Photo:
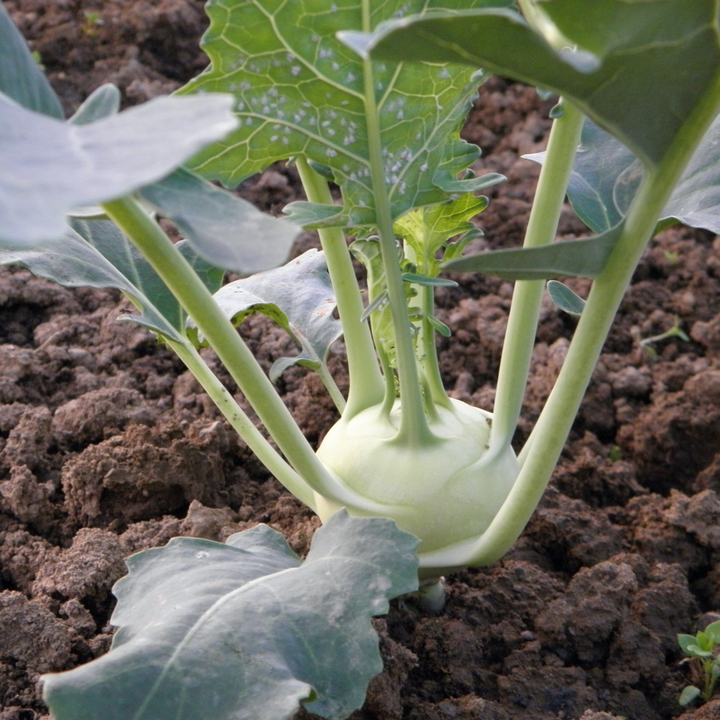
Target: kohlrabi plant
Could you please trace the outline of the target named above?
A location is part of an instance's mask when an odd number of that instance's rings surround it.
[[[678,701],[681,705],[686,706],[699,698],[704,701],[708,701],[713,695],[715,684],[720,674],[720,660],[717,649],[720,644],[720,621],[715,621],[707,626],[704,631],[699,631],[695,636],[684,634],[678,634],[678,642],[688,661],[694,662],[699,668],[702,685],[702,689],[694,685],[689,685],[684,688]]]
[[[365,0],[210,0],[203,46],[211,61],[209,69],[173,96],[119,114],[116,90],[102,88],[66,123],[54,95],[7,21],[0,28],[0,237],[0,263],[17,263],[63,284],[119,287],[142,313],[129,319],[147,326],[184,361],[235,429],[280,483],[321,517],[324,523],[304,564],[267,528],[231,537],[225,545],[184,538],[129,559],[129,575],[118,584],[117,635],[109,655],[69,673],[45,677],[45,697],[57,719],[288,718],[300,702],[322,717],[342,718],[358,707],[379,659],[368,617],[386,609],[388,598],[415,589],[419,577],[427,593],[452,569],[489,564],[503,556],[523,530],[551,476],[623,294],[648,241],[663,226],[678,221],[719,231],[720,19],[712,0],[542,0]],[[458,135],[479,86],[489,73],[499,73],[560,95],[546,153],[529,158],[543,165],[524,247],[467,255],[468,244],[480,234],[472,220],[488,203],[479,193],[503,178],[471,172],[480,151]],[[516,281],[492,414],[449,398],[443,386],[435,345],[436,334],[451,332],[435,315],[433,294],[444,270],[491,273]],[[341,416],[317,450],[310,446],[234,326],[253,313],[264,313],[287,330],[300,346],[299,355],[275,362],[272,379],[295,363],[318,371]],[[545,282],[572,275],[595,280],[586,302],[558,281],[549,290],[557,305],[580,317],[564,366],[535,428],[517,456],[511,445],[523,398]],[[208,180],[232,187],[280,159],[296,163],[308,200],[290,205],[285,222],[262,216]],[[197,350],[212,347],[265,428],[261,433],[209,369]],[[565,195],[595,237],[553,243]],[[317,229],[322,247],[278,268],[298,226]],[[342,335],[347,353],[349,392],[343,397],[327,367],[329,347]],[[171,219],[186,240],[173,245],[156,218]],[[353,255],[366,267],[364,287],[355,278]],[[221,288],[223,269],[246,276]]]

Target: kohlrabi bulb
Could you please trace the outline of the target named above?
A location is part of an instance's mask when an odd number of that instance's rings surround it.
[[[400,415],[398,402],[389,418],[383,417],[380,406],[367,409],[349,420],[341,419],[328,433],[317,452],[319,458],[341,483],[368,500],[392,506],[393,510],[386,515],[395,520],[400,528],[416,535],[421,541],[419,552],[424,553],[442,549],[452,544],[476,538],[485,531],[505,500],[519,472],[518,462],[512,448],[508,447],[490,457],[488,450],[491,414],[453,399],[453,410],[438,406],[438,419],[428,422],[437,441],[427,446],[408,446],[400,441],[398,434]],[[323,521],[339,509],[335,503],[317,495],[317,512]],[[351,514],[368,515],[360,508],[346,507]]]

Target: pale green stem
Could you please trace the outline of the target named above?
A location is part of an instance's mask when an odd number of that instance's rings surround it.
[[[368,322],[361,320],[364,309],[361,295],[343,232],[340,228],[323,228],[318,231],[336,298],[339,316],[342,324],[348,362],[349,382],[349,394],[344,415],[348,419],[365,409],[383,401],[384,383],[379,367]],[[304,158],[297,158],[297,165],[304,188],[309,201],[322,204],[333,204],[333,199],[326,181],[312,169]]]
[[[397,256],[397,244],[393,228],[392,214],[386,188],[384,165],[382,155],[381,132],[375,96],[372,64],[369,59],[364,59],[365,110],[367,125],[370,163],[375,205],[376,220],[394,331],[401,406],[401,417],[398,438],[410,445],[425,446],[432,443],[435,438],[429,428],[423,407],[423,400],[404,288]],[[362,0],[364,26],[369,26],[370,9],[368,0]]]
[[[176,353],[200,384],[227,420],[252,451],[277,480],[296,497],[311,508],[315,509],[315,501],[313,491],[282,457],[253,424],[251,420],[207,365],[195,348],[188,343],[168,342],[169,347]]]
[[[545,282],[544,280],[516,281],[499,371],[489,452],[500,452],[511,442],[521,410],[532,356]],[[551,243],[555,237],[560,216],[584,119],[582,112],[567,101],[563,101],[564,115],[553,122],[545,159],[541,171],[525,238],[524,247],[535,247]]]
[[[417,342],[421,352],[421,363],[424,380],[423,384],[426,394],[426,407],[429,418],[433,419],[437,417],[437,405],[453,410],[453,405],[444,388],[439,367],[436,343],[435,329],[428,318],[434,316],[435,309],[434,298],[435,289],[431,286],[417,285],[417,296],[411,300],[411,304],[419,308],[423,318],[418,331],[419,335]],[[427,264],[425,257],[418,257],[411,244],[405,243],[405,255],[408,260],[416,265],[420,274],[429,276],[431,271]]]
[[[124,198],[103,204],[103,208],[111,219],[128,235],[178,300],[221,360],[289,462],[310,486],[316,486],[327,473],[264,372],[244,342],[191,267],[160,228],[133,199]]]
[[[346,408],[347,404],[345,399],[330,372],[326,364],[321,363],[319,367],[315,370],[322,381],[330,397],[341,415],[343,414]]]
[[[655,231],[656,223],[700,140],[716,116],[720,105],[720,75],[716,75],[713,89],[705,97],[677,135],[660,165],[649,171],[632,202],[616,245],[602,273],[594,283],[557,381],[532,433],[529,451],[516,481],[506,501],[484,534],[474,542],[465,542],[438,552],[421,554],[421,567],[429,574],[434,568],[490,564],[502,557],[517,539],[534,511],[551,476],[571,428],[618,308],[644,250]]]
[[[320,462],[266,375],[242,339],[192,268],[157,224],[145,212],[135,200],[128,197],[102,204],[104,211],[134,243],[183,307],[230,373],[268,431],[292,466],[313,490],[339,504],[358,507],[371,514],[387,515],[388,507],[368,500],[342,485]]]

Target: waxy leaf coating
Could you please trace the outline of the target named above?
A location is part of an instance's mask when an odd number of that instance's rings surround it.
[[[0,93],[0,243],[29,244],[62,238],[66,228],[65,215],[75,206],[95,204],[116,199],[163,178],[209,143],[223,137],[238,124],[230,111],[231,97],[218,95],[188,98],[158,98],[138,107],[86,124],[68,123],[25,109]]]
[[[215,300],[228,318],[237,326],[250,314],[261,313],[269,317],[292,336],[302,348],[301,355],[277,359],[270,370],[270,377],[274,380],[291,365],[298,364],[315,369],[325,362],[330,347],[342,334],[341,322],[333,317],[336,306],[336,301],[323,253],[312,249],[281,267],[230,283],[215,293]]]
[[[588,120],[585,124],[568,188],[568,197],[576,214],[595,232],[604,232],[617,223],[625,216],[643,175],[642,165],[632,152],[611,135]],[[720,115],[713,123],[703,138],[659,218],[660,226],[674,221],[720,233]],[[540,163],[544,162],[545,152],[526,156],[526,158]]]
[[[44,677],[44,696],[56,720],[286,720],[303,701],[308,710],[327,718],[343,718],[362,705],[367,683],[382,668],[377,639],[369,618],[388,611],[388,599],[417,588],[417,540],[387,520],[351,518],[342,510],[317,531],[306,561],[300,562],[280,534],[263,525],[230,537],[225,544],[192,538],[175,538],[164,548],[145,551],[128,559],[129,574],[114,586],[119,601],[111,621],[120,627],[109,654],[70,672]]]
[[[555,91],[570,99],[598,123],[629,146],[648,166],[658,165],[686,123],[717,81],[717,70],[720,59],[720,20],[714,0],[545,0],[535,6],[568,39],[554,47],[549,40],[533,30],[521,15],[508,9],[463,10],[397,20],[378,29],[374,35],[350,38],[354,47],[379,61],[419,60],[429,62],[462,62]],[[577,43],[581,52],[569,52],[567,44]]]

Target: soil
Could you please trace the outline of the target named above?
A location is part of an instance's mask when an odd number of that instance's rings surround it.
[[[682,714],[677,695],[693,678],[693,666],[682,663],[675,635],[699,630],[720,614],[720,241],[704,231],[675,228],[663,232],[646,252],[610,336],[557,471],[539,508],[513,551],[492,567],[462,571],[448,578],[448,603],[440,614],[419,614],[400,601],[377,623],[385,665],[353,720],[495,720],[720,718],[720,699]],[[0,720],[29,720],[47,715],[40,698],[39,675],[73,668],[106,652],[111,638],[112,584],[125,573],[124,557],[182,534],[219,540],[262,521],[284,532],[297,552],[305,552],[318,520],[280,488],[227,427],[178,360],[140,327],[115,321],[129,306],[116,292],[62,289],[14,267],[0,272]],[[206,60],[196,46],[206,23],[201,0],[5,0],[6,7],[39,56],[69,114],[101,82],[115,82],[129,105],[172,91],[204,68]],[[529,88],[492,78],[483,88],[464,135],[484,148],[481,168],[505,173],[509,180],[492,191],[490,208],[480,216],[486,246],[518,245],[527,220],[537,169],[519,156],[543,149],[550,105]],[[512,288],[509,282],[459,275],[460,288],[439,291],[439,316],[454,332],[441,342],[441,371],[454,396],[489,410]],[[563,361],[575,322],[547,302],[543,312],[518,442],[527,437]],[[280,389],[310,440],[316,444],[337,417],[316,376],[295,368],[282,378]],[[263,209],[275,213],[300,195],[294,170],[278,165],[243,185],[240,192]],[[283,334],[256,318],[242,332],[266,366],[288,347]],[[677,320],[690,338],[640,343],[671,328]],[[585,231],[568,209],[559,232],[569,238]],[[339,351],[332,364],[342,386],[345,370]],[[296,251],[316,242],[306,235]],[[575,281],[575,290],[587,291],[586,281]]]

